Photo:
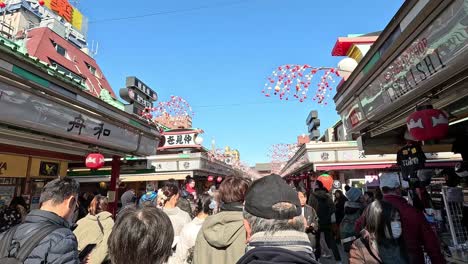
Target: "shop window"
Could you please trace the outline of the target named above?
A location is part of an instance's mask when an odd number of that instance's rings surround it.
[[[57,53],[70,60],[70,58],[68,54],[66,49],[60,45],[58,44],[54,41],[52,41],[52,43],[54,47],[57,52]]]
[[[73,72],[61,65],[56,62],[51,60],[51,66],[57,68],[58,71],[60,72],[64,72],[65,74],[66,75],[73,78],[74,79],[78,80],[83,83],[84,83],[85,79],[81,76]]]
[[[99,78],[101,78],[101,77],[97,69],[93,66],[85,62],[86,65],[89,71],[95,76]]]

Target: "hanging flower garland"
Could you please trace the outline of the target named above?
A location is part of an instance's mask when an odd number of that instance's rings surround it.
[[[260,177],[260,175],[254,170],[250,168],[250,166],[242,161],[238,160],[231,160],[231,163],[229,164],[226,163],[226,159],[228,155],[225,154],[224,150],[220,149],[214,149],[216,150],[211,150],[206,153],[208,157],[212,162],[216,161],[225,163],[225,164],[229,165],[235,170],[239,171],[244,175],[248,177],[256,179]]]
[[[298,148],[297,144],[286,144],[280,143],[282,144],[274,144],[270,147],[269,152],[269,156],[271,159],[271,169],[272,173],[279,174],[286,164],[294,155],[297,152]]]
[[[272,75],[268,77],[262,92],[266,97],[278,96],[280,100],[297,100],[301,102],[311,99],[319,104],[328,105],[326,98],[330,97],[330,93],[333,89],[331,83],[335,82],[334,78],[340,76],[337,69],[329,67],[313,67],[309,65],[304,65],[289,64],[280,66],[272,72]],[[314,81],[317,80],[317,75],[321,76],[316,85],[316,89],[313,88],[315,84]]]
[[[181,124],[188,119],[192,119],[195,114],[194,113],[190,105],[183,97],[177,96],[172,95],[169,101],[164,101],[160,102],[155,106],[151,108],[145,108],[141,115],[150,122],[158,123],[159,122],[165,125],[169,124],[175,127]]]

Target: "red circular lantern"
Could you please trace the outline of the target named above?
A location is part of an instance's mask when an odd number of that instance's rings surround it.
[[[429,109],[424,109],[418,110],[410,115],[407,119],[407,127],[410,134],[413,138],[419,141],[435,140],[444,138],[448,132],[449,123],[447,114],[443,111],[436,109],[432,109],[429,105]]]
[[[0,2],[0,8],[2,8],[2,9],[6,7],[6,6],[5,2]]]
[[[217,182],[220,183],[222,182],[223,178],[220,176],[217,177]]]
[[[321,181],[324,187],[325,188],[329,191],[330,191],[333,185],[334,179],[328,174],[322,174],[316,179],[319,181]]]
[[[39,0],[38,2],[40,6],[44,6],[45,2],[44,0]]]
[[[210,175],[211,176],[208,176],[207,180],[209,181],[207,182],[212,182],[214,179],[214,177]]]
[[[98,169],[102,167],[103,167],[105,161],[103,155],[99,153],[90,153],[86,158],[86,159],[85,163],[87,168],[94,169]]]

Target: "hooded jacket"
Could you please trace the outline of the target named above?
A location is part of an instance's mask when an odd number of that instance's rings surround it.
[[[17,241],[22,245],[30,238],[30,234],[35,233],[35,231],[47,225],[56,225],[57,229],[45,237],[33,250],[24,263],[27,264],[46,263],[51,264],[78,264],[79,262],[76,237],[70,229],[69,223],[63,218],[52,212],[41,210],[33,210],[27,215],[24,223],[18,226],[18,228],[15,233],[13,239]],[[0,241],[2,240],[5,233],[0,234]],[[10,255],[15,252],[10,251]]]
[[[223,211],[219,213],[208,217],[205,221],[195,243],[194,258],[194,264],[220,263],[227,264],[234,264],[244,255],[246,244],[246,231],[243,222],[243,215],[241,211]]]
[[[313,207],[317,213],[319,221],[320,228],[325,228],[323,227],[331,226],[332,223],[331,218],[332,215],[335,211],[335,206],[333,202],[329,193],[324,189],[316,189],[316,191],[311,194],[309,198],[309,205]]]
[[[441,251],[438,237],[425,218],[424,214],[412,206],[401,196],[390,194],[384,195],[384,200],[392,204],[399,211],[402,225],[402,235],[406,245],[406,249],[408,253],[411,264],[415,263],[416,264],[425,263],[424,258],[423,248],[427,253],[432,263],[442,264],[446,263],[445,259]]]
[[[106,260],[108,256],[108,249],[107,242],[111,232],[114,225],[114,222],[110,213],[105,211],[100,213],[96,215],[92,215],[88,214],[85,218],[82,219],[77,222],[77,227],[74,231],[78,241],[78,250],[83,250],[87,245],[92,244],[96,244],[96,246],[90,255],[90,264],[99,264]]]

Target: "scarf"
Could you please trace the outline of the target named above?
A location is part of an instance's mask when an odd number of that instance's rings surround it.
[[[314,256],[313,250],[308,237],[306,233],[293,230],[289,230],[285,231],[278,231],[274,233],[259,232],[251,236],[251,238],[246,248],[246,252],[257,247],[265,247],[280,248],[296,252],[300,252],[310,254],[308,255]]]

